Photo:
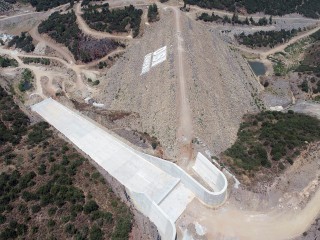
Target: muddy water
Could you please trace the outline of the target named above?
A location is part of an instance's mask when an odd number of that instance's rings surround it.
[[[257,239],[276,240],[291,239],[300,235],[305,231],[309,229],[310,226],[314,221],[320,211],[320,188],[303,210],[289,210],[289,212],[284,210],[273,210],[269,212],[255,212],[245,211],[228,206],[218,210],[208,210],[200,211],[196,206],[197,209],[203,216],[200,221],[202,226],[205,226],[208,230],[207,235],[208,239]]]
[[[258,76],[265,75],[266,71],[266,67],[265,66],[262,62],[256,61],[248,61],[249,64],[256,76]]]

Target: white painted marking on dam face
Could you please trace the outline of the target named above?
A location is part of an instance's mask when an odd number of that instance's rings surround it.
[[[142,70],[140,75],[142,75],[148,72],[149,72],[150,68],[154,67],[159,64],[166,60],[167,52],[167,47],[165,46],[161,48],[152,53],[147,54],[144,58],[144,61],[142,66]]]
[[[144,60],[142,68],[141,75],[142,75],[150,70],[150,66],[151,62],[152,53],[147,54],[144,58]]]
[[[166,46],[164,46],[153,53],[152,62],[152,67],[153,67],[161,63],[166,60]]]

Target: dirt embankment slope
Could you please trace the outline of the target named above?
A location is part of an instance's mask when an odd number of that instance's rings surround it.
[[[136,123],[132,123],[132,127],[158,138],[171,157],[177,156],[176,145],[177,130],[179,115],[177,107],[179,102],[177,39],[175,25],[175,16],[172,9],[161,9],[161,20],[146,29],[144,36],[128,48],[123,58],[118,61],[100,81],[102,86],[103,92],[96,96],[99,101],[105,103],[108,109],[131,111],[139,113],[140,119]],[[188,98],[192,113],[193,134],[204,142],[213,153],[217,154],[231,145],[235,138],[243,114],[257,110],[254,99],[251,95],[259,86],[246,63],[240,55],[230,50],[220,38],[218,32],[210,32],[208,28],[188,18],[184,14],[180,14],[181,34],[182,40],[184,73]],[[141,76],[141,69],[145,55],[154,51],[167,45],[167,60]]]
[[[231,145],[236,138],[237,131],[242,117],[245,113],[256,111],[258,109],[252,96],[260,88],[259,84],[241,55],[231,50],[226,43],[221,40],[219,31],[211,30],[207,27],[182,15],[184,19],[182,27],[182,36],[184,40],[185,52],[185,76],[188,82],[189,99],[193,116],[194,136],[199,138],[208,148],[213,154],[217,155]]]
[[[142,132],[146,132],[153,136],[157,137],[164,146],[168,149],[173,147],[175,143],[176,127],[177,123],[176,104],[176,85],[175,54],[176,52],[174,48],[175,41],[174,16],[172,12],[168,10],[162,13],[160,21],[147,27],[143,37],[134,41],[126,50],[126,52],[110,70],[105,75],[100,78],[101,89],[103,89],[96,98],[101,102],[105,103],[106,107],[111,110],[121,110],[139,113],[140,117],[137,121],[132,123],[132,127]],[[142,65],[144,61],[144,56],[155,51],[163,46],[167,46],[167,60],[152,68],[146,73],[141,76]]]

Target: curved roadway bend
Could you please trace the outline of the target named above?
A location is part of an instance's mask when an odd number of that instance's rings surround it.
[[[245,47],[240,46],[236,46],[236,48],[245,52],[256,54],[260,56],[262,60],[263,59],[266,59],[268,55],[274,54],[277,52],[285,51],[284,50],[285,48],[292,44],[293,44],[298,41],[309,36],[314,33],[320,30],[320,26],[317,27],[312,29],[304,33],[294,37],[287,42],[271,49],[266,51],[254,49],[252,49]]]
[[[320,189],[303,210],[296,212],[271,212],[267,213],[257,212],[249,212],[234,208],[231,206],[226,206],[217,211],[207,208],[200,203],[195,207],[188,208],[189,215],[198,216],[195,220],[208,229],[208,239],[219,239],[219,237],[243,239],[288,239],[298,235],[307,230],[318,214],[320,210]],[[192,137],[192,119],[187,94],[186,84],[184,75],[183,54],[180,20],[180,11],[176,8],[172,7],[175,15],[177,38],[177,45],[179,94],[178,98],[179,118],[179,126],[177,134],[178,142],[181,148],[181,153],[180,157],[185,160],[190,159],[191,148],[190,145]],[[18,56],[23,57],[25,56],[34,57],[38,55],[32,55],[22,54],[0,48],[0,53],[8,54],[15,58],[19,63],[20,67],[24,66],[21,60]],[[75,71],[79,78],[80,73],[79,66],[72,64],[66,62],[60,58],[43,56],[38,56],[57,60]],[[299,35],[300,39],[313,33],[309,32],[303,36]],[[68,61],[70,62],[69,58],[65,56]],[[38,93],[42,94],[41,89]],[[298,41],[296,36],[295,41]]]
[[[300,236],[304,232],[308,230],[317,217],[320,211],[320,188],[302,210],[279,210],[281,209],[270,210],[265,212],[244,210],[238,207],[228,205],[216,210],[207,207],[197,201],[192,202],[187,208],[186,212],[184,212],[184,216],[193,218],[193,222],[197,222],[206,229],[206,237],[209,239],[217,239],[258,240],[277,240],[294,239]],[[185,219],[179,219],[177,225],[182,228],[185,223]]]
[[[65,49],[61,49],[63,48],[57,45],[59,44],[53,43],[45,39],[40,35],[38,31],[38,26],[40,25],[38,25],[31,30],[29,32],[32,37],[33,38],[37,41],[39,42],[43,42],[48,46],[53,49],[61,55],[66,61],[70,63],[74,63],[75,61],[73,57],[69,51],[70,50]]]
[[[198,14],[198,12],[200,13],[204,12],[209,13],[215,12],[214,13],[222,16],[226,15],[232,17],[234,13],[226,11],[217,9],[206,9],[199,7],[195,5],[190,5],[190,9],[192,10],[193,8]],[[314,22],[320,22],[320,20],[316,19],[308,18],[304,17],[300,17],[282,16],[272,16],[273,20],[294,20],[307,19]],[[238,17],[241,18],[251,17],[252,16],[253,19],[260,19],[261,17],[254,14],[253,15],[248,15],[238,14]]]
[[[80,29],[87,35],[89,35],[95,38],[100,39],[106,38],[113,39],[125,40],[132,39],[132,34],[127,35],[129,36],[118,35],[120,36],[109,34],[111,33],[97,31],[93,29],[90,28],[82,17],[81,14],[81,2],[79,2],[75,7],[75,13],[77,18],[77,22]]]
[[[175,15],[176,28],[178,61],[178,82],[179,86],[178,99],[179,119],[179,123],[177,135],[177,139],[179,146],[180,150],[179,159],[182,159],[181,166],[187,166],[192,157],[192,148],[191,144],[193,132],[192,125],[192,118],[187,93],[185,76],[184,76],[183,53],[183,40],[181,32],[180,17],[180,10],[176,7],[172,7]]]

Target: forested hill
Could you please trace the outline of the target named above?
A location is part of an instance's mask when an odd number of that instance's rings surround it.
[[[267,14],[274,15],[283,15],[298,12],[306,17],[313,18],[320,18],[320,0],[186,0],[187,3],[193,5],[197,5],[204,8],[215,8],[224,10],[233,11],[245,8],[248,13],[250,14],[258,12],[263,12]]]
[[[79,239],[101,240],[105,239],[118,240],[128,239],[134,222],[132,212],[115,194],[99,172],[69,144],[59,138],[46,122],[31,124],[29,119],[19,108],[15,103],[13,96],[8,94],[0,85],[0,221],[0,240],[15,239]]]

